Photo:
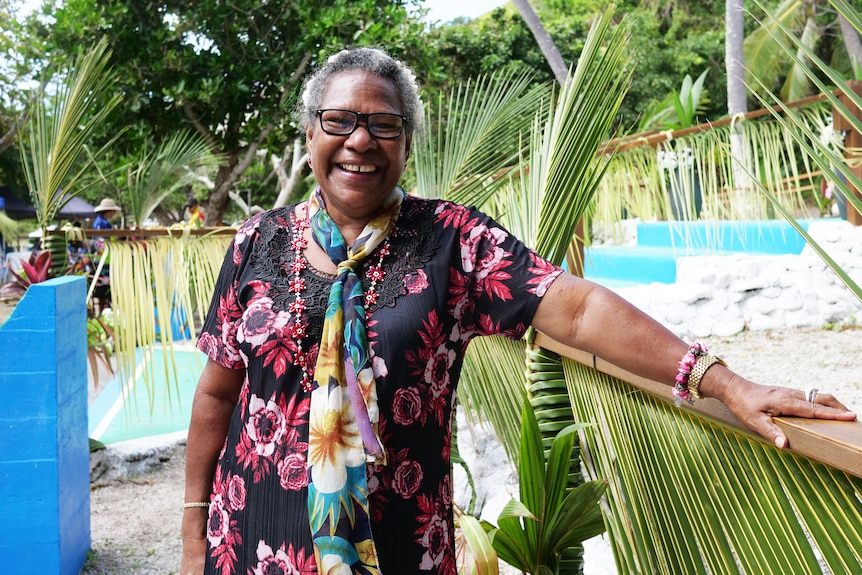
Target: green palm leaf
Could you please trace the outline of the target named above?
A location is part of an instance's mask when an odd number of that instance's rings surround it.
[[[772,115],[785,131],[824,173],[831,173],[837,169],[847,180],[836,179],[836,183],[841,189],[848,201],[858,210],[862,211],[862,202],[845,183],[850,182],[855,189],[862,189],[862,182],[847,165],[844,159],[835,148],[821,141],[818,134],[814,133],[798,112],[786,106],[772,93],[760,84],[765,94],[778,104]],[[773,205],[778,212],[789,222],[824,261],[860,300],[862,300],[862,289],[803,228],[783,206],[771,191],[756,182],[759,190]],[[862,103],[862,99],[828,66],[812,52],[784,26],[777,24],[778,30],[789,38],[791,43],[801,50],[816,69],[834,80],[844,98],[858,106]],[[862,122],[847,107],[818,77],[814,70],[809,69],[806,63],[793,52],[792,56],[811,79],[823,92],[847,122],[854,125],[854,129],[862,130]],[[770,106],[765,97],[755,94],[765,107]],[[854,25],[862,25],[858,17],[853,20]]]
[[[770,23],[761,26],[745,38],[743,47],[745,64],[747,69],[746,75],[762,78],[769,85],[774,85],[779,74],[783,73],[783,69],[775,63],[786,61],[784,39],[774,34],[774,23],[780,23],[786,26],[795,28],[803,23],[805,15],[805,10],[802,0],[784,0],[776,7],[768,11]],[[767,11],[765,7],[759,6],[762,10]]]
[[[100,125],[120,101],[120,95],[111,93],[114,86],[109,69],[110,52],[107,47],[107,42],[103,39],[87,52],[79,55],[72,63],[68,73],[57,87],[56,94],[37,99],[29,123],[21,141],[21,155],[26,179],[36,210],[36,217],[43,231],[69,199],[87,187],[82,182],[91,162],[81,162],[85,147]],[[107,148],[111,142],[101,149]]]
[[[609,479],[605,518],[620,572],[677,573],[821,573],[820,560],[833,573],[860,573],[862,506],[857,496],[862,480],[775,448],[771,444],[708,420],[634,389],[628,384],[566,359],[564,365],[577,417],[598,423],[581,431],[588,475]]]
[[[106,242],[106,249],[111,259],[112,306],[118,321],[114,332],[118,370],[122,380],[126,381],[135,372],[138,361],[138,352],[148,357],[158,346],[165,350],[166,361],[159,365],[149,362],[142,362],[142,378],[148,390],[151,410],[155,390],[152,384],[156,377],[155,369],[161,369],[167,386],[166,392],[169,398],[180,390],[174,388],[178,381],[173,353],[174,339],[172,317],[204,318],[215,286],[216,278],[231,238],[228,234],[194,237],[181,233],[176,236],[157,238],[148,241]],[[190,339],[195,339],[194,322],[188,321]]]
[[[418,193],[425,197],[441,197],[469,205],[483,205],[495,192],[507,173],[516,168],[521,148],[520,133],[528,130],[535,111],[545,105],[548,93],[547,87],[531,84],[529,74],[504,71],[455,87],[446,99],[438,101],[433,123],[436,129],[416,139],[414,159]]]
[[[125,187],[121,192],[126,209],[137,225],[141,226],[165,198],[195,180],[195,170],[217,165],[220,160],[219,156],[213,154],[205,140],[196,132],[184,131],[174,134],[155,150],[150,151],[145,148],[137,165],[130,166]]]

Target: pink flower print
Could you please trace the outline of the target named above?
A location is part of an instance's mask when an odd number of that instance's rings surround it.
[[[423,413],[421,396],[415,387],[397,389],[395,393],[392,409],[393,411],[393,420],[400,425],[410,425],[420,419]]]
[[[403,281],[405,288],[409,294],[418,294],[420,293],[429,286],[427,276],[423,269],[418,269],[415,273],[407,275]]]
[[[527,281],[527,285],[535,286],[528,290],[539,297],[543,297],[554,280],[562,273],[561,269],[540,257],[536,253],[531,251],[530,256],[533,266],[528,269],[535,276]]]
[[[411,499],[419,489],[424,474],[419,463],[415,461],[402,461],[395,470],[392,482],[392,489],[404,499]]]
[[[240,511],[244,510],[246,501],[246,489],[243,477],[236,475],[232,475],[229,481],[226,496],[227,504],[230,509],[236,511]]]
[[[278,405],[272,398],[268,403],[253,394],[249,403],[249,418],[245,428],[246,432],[255,445],[255,449],[258,455],[265,457],[271,456],[274,452],[285,432],[286,423],[285,418]]]
[[[259,224],[261,217],[256,215],[246,221],[239,229],[233,239],[234,247],[232,255],[232,260],[235,265],[239,265],[241,263],[242,259],[241,247],[248,237],[255,233]]]
[[[283,544],[274,554],[272,548],[263,541],[260,541],[257,548],[258,563],[249,571],[254,575],[301,575],[299,570],[295,566],[286,552]]]
[[[308,470],[305,458],[301,453],[289,453],[277,465],[281,487],[290,491],[298,491],[307,486],[308,482]]]
[[[447,528],[446,522],[438,513],[431,516],[429,523],[425,525],[419,542],[426,550],[422,557],[419,569],[425,571],[429,571],[434,570],[445,560],[449,550],[449,532]]]
[[[243,321],[240,327],[237,338],[239,342],[246,342],[255,348],[264,344],[273,332],[280,330],[286,326],[290,317],[289,313],[281,312],[276,313],[272,309],[272,302],[270,298],[262,297],[251,302],[243,315]]]
[[[449,371],[453,364],[456,358],[455,350],[451,350],[441,345],[428,360],[425,367],[424,376],[424,381],[430,385],[433,395],[438,396],[442,395],[441,390],[447,389],[449,385]]]
[[[228,510],[224,504],[224,500],[221,495],[215,495],[210,502],[209,513],[209,519],[207,525],[207,538],[211,546],[215,548],[219,547],[226,538],[230,537],[230,515]]]
[[[474,276],[480,280],[496,269],[508,253],[499,246],[507,239],[508,234],[500,228],[490,228],[480,225],[473,228],[462,241],[461,250],[462,269],[469,274],[475,271]]]

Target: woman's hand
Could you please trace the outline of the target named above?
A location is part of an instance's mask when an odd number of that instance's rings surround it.
[[[205,566],[206,554],[206,537],[193,537],[183,536],[183,547],[180,571],[180,575],[203,575]]]
[[[769,440],[780,449],[786,447],[788,443],[787,437],[773,421],[774,416],[793,416],[809,418],[848,421],[856,420],[856,414],[848,410],[844,405],[830,394],[817,394],[814,402],[809,402],[804,392],[784,387],[758,385],[734,373],[727,385],[723,386],[722,393],[717,396],[745,426]]]

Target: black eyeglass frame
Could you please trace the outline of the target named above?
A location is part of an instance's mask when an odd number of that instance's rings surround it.
[[[371,136],[377,139],[392,140],[399,138],[404,132],[405,128],[409,122],[409,118],[403,115],[392,113],[383,112],[365,113],[359,113],[351,110],[339,109],[319,109],[315,111],[318,117],[321,128],[327,134],[338,136],[349,136],[359,127],[360,121],[364,121],[366,128]],[[391,136],[383,136],[375,134],[369,122],[369,117],[378,115],[399,117],[402,121],[401,129],[397,135]],[[324,127],[323,116],[324,112],[340,112],[353,114],[354,118],[354,125],[348,132],[333,132]]]

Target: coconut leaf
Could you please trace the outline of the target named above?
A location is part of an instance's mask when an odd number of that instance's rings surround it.
[[[120,101],[120,95],[112,92],[115,87],[109,66],[110,53],[106,40],[102,39],[94,47],[76,56],[54,95],[37,98],[27,126],[21,140],[21,156],[26,180],[36,211],[36,217],[43,230],[43,236],[48,225],[67,202],[86,188],[82,183],[91,162],[79,162],[84,156],[85,147],[98,128]],[[105,149],[112,144],[112,140],[101,149]]]

